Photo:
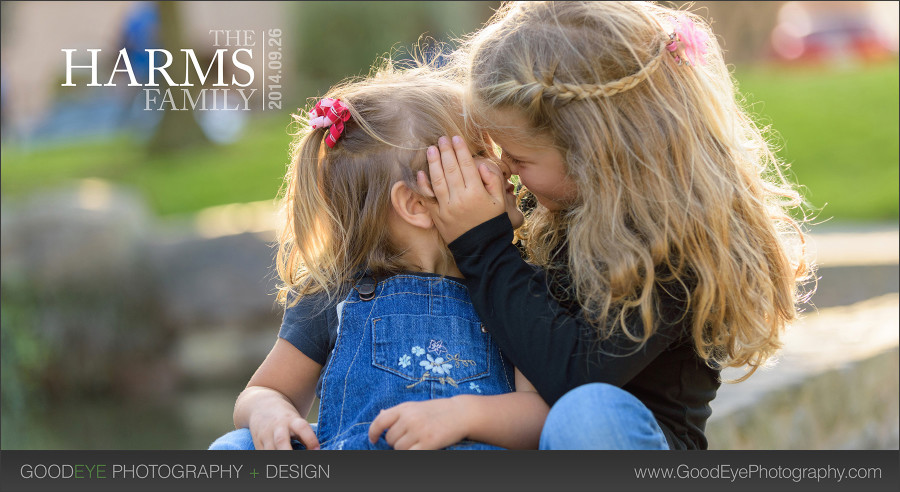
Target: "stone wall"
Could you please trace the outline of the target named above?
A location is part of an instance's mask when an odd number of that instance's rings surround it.
[[[282,310],[275,304],[276,278],[272,268],[275,253],[272,230],[252,223],[271,224],[273,209],[260,206],[244,229],[253,231],[215,236],[190,217],[161,221],[151,216],[136,192],[87,179],[80,184],[39,193],[17,203],[4,203],[0,215],[0,256],[2,267],[4,411],[24,399],[14,379],[36,384],[45,395],[106,393],[146,399],[177,395],[187,409],[189,425],[206,425],[211,436],[229,427],[232,401],[275,342]],[[892,253],[889,261],[867,266],[856,253],[852,266],[829,259],[821,269],[815,308],[788,330],[778,362],[742,383],[721,386],[708,427],[710,446],[715,449],[825,449],[898,447],[898,283],[897,255]],[[896,231],[885,240],[896,249]],[[740,371],[728,371],[725,378],[740,376]]]
[[[17,316],[4,316],[4,330],[33,338],[40,347],[41,358],[32,377],[50,393],[109,391],[138,395],[172,393],[183,382],[204,377],[247,378],[246,368],[261,361],[260,351],[248,351],[244,337],[265,332],[271,345],[280,321],[280,309],[275,304],[276,283],[272,267],[275,249],[260,236],[250,233],[207,239],[197,236],[190,221],[163,224],[151,217],[143,201],[132,191],[89,179],[77,185],[39,193],[19,202],[2,205],[2,307]],[[241,355],[225,352],[216,357],[208,351],[237,336]],[[186,354],[184,340],[193,340]],[[235,365],[232,371],[223,370],[227,364]]]

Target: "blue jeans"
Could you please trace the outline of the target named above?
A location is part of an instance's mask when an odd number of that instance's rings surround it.
[[[253,450],[255,449],[250,431],[246,428],[242,428],[230,432],[218,438],[210,445],[209,450]],[[294,449],[304,449],[303,445],[298,440],[290,440]],[[317,424],[313,423],[310,425],[314,433],[317,429]]]
[[[580,386],[568,392],[552,406],[543,428],[540,440],[540,449],[599,450],[667,450],[669,446],[661,428],[648,408],[634,396],[618,387],[603,383],[593,383]]]
[[[551,409],[541,433],[540,450],[586,450],[669,449],[665,436],[652,414],[638,399],[626,391],[606,383],[590,383],[567,392]],[[254,446],[249,429],[244,428],[230,432],[220,437],[210,446],[209,450],[253,450]],[[302,449],[302,445],[294,439],[293,444],[295,449]],[[311,424],[315,432],[317,424]]]

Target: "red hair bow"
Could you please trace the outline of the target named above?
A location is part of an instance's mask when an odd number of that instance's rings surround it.
[[[344,130],[344,122],[348,121],[351,117],[351,113],[347,107],[343,105],[339,99],[323,98],[315,105],[313,110],[309,112],[310,119],[309,124],[312,129],[323,128],[330,128],[329,133],[326,137],[325,142],[329,148],[333,148],[339,138]]]

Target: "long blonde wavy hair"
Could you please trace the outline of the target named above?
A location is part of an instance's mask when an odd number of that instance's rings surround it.
[[[292,158],[282,187],[281,210],[284,218],[280,229],[276,268],[282,284],[277,300],[290,305],[299,297],[324,291],[331,299],[342,294],[348,280],[363,270],[379,275],[420,268],[404,261],[402,238],[391,238],[387,219],[391,212],[390,191],[394,183],[401,181],[417,192],[416,173],[420,170],[428,171],[425,150],[443,135],[463,135],[471,147],[484,147],[483,136],[465,132],[462,110],[462,85],[434,75],[427,66],[401,69],[387,59],[367,77],[359,80],[350,79],[332,88],[324,97],[339,98],[352,114],[334,148],[328,148],[324,142],[328,129],[310,129],[306,110],[293,117],[300,128],[292,145]],[[446,270],[453,258],[445,248],[441,269]]]
[[[789,183],[764,134],[743,109],[719,47],[704,20],[695,15],[644,2],[527,2],[503,4],[486,26],[466,39],[448,72],[468,81],[467,116],[478,125],[516,139],[548,136],[563,155],[568,175],[578,186],[578,201],[568,210],[553,213],[540,205],[528,218],[522,235],[531,261],[550,268],[554,253],[568,241],[568,266],[576,298],[602,340],[621,330],[640,346],[654,333],[661,284],[684,286],[693,342],[698,355],[712,367],[749,366],[741,381],[748,377],[780,348],[782,328],[797,317],[798,282],[809,277],[811,267],[804,259],[802,225],[786,212],[802,204],[800,196]],[[678,65],[665,49],[676,15],[685,15],[709,35],[705,65]],[[531,128],[504,128],[492,120],[499,112],[513,109],[527,119]],[[626,315],[637,308],[645,328],[639,333],[625,323]]]

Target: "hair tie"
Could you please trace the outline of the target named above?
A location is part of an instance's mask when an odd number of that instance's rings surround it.
[[[351,118],[351,114],[349,110],[339,99],[328,98],[324,98],[317,102],[313,109],[309,113],[309,124],[312,129],[323,128],[330,128],[329,132],[325,140],[326,145],[332,149],[344,131],[344,123]]]
[[[675,30],[669,35],[670,41],[666,44],[666,48],[679,66],[683,64],[690,66],[696,64],[705,65],[705,60],[704,56],[707,51],[706,44],[708,40],[708,35],[706,31],[694,24],[691,19],[684,15],[680,15],[675,20]]]

